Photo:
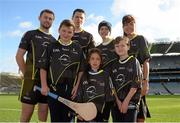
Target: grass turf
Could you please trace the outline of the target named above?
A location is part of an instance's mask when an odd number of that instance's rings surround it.
[[[147,118],[146,122],[180,122],[180,95],[178,96],[172,95],[154,95],[152,96],[147,96],[147,102],[149,106],[149,109],[151,114],[151,118]],[[18,96],[16,95],[0,95],[0,122],[15,122],[19,121],[20,114],[21,104],[17,99],[18,99]],[[37,119],[37,110],[35,110],[31,121],[35,122],[39,121]],[[50,118],[48,118],[48,121],[50,121]],[[111,119],[110,120],[111,122]]]

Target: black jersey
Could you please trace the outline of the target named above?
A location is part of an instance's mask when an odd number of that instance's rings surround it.
[[[109,95],[110,91],[109,82],[109,77],[107,73],[102,70],[101,70],[97,72],[93,72],[89,71],[88,73],[84,73],[84,74],[81,79],[80,84],[78,91],[78,101],[81,102],[94,102],[99,112],[102,112],[105,102],[106,98],[109,98],[105,95]]]
[[[112,81],[117,93],[119,99],[122,101],[125,99],[131,88],[137,88],[137,91],[133,97],[132,96],[131,102],[136,103],[136,105],[139,101],[141,92],[140,94],[140,90],[141,84],[140,80],[142,80],[142,73],[140,65],[138,60],[132,56],[131,56],[126,59],[127,60],[122,61],[118,60],[115,61],[112,67],[111,75]]]
[[[76,33],[74,33],[74,36],[72,38],[73,41],[78,43],[78,45],[79,43],[83,51],[84,56],[87,56],[89,49],[94,48],[95,47],[94,42],[94,40],[92,34],[90,34],[90,33],[83,30],[83,31]]]
[[[43,32],[38,29],[36,30],[34,30],[26,32],[22,38],[20,44],[19,43],[19,48],[27,50],[26,63],[26,71],[24,77],[26,78],[39,79],[39,70],[37,68],[38,64],[41,64],[41,57],[45,54],[47,47],[50,43],[51,42],[55,41],[55,38],[51,35]]]
[[[101,44],[96,47],[101,50],[103,59],[103,69],[108,70],[109,67],[110,69],[110,66],[113,62],[114,60],[118,58],[118,57],[115,52],[114,48],[113,39],[110,43],[106,44],[101,43]]]
[[[79,44],[73,42],[70,44],[65,46],[58,41],[51,43],[50,47],[49,47],[47,55],[42,61],[44,61],[44,63],[38,66],[41,68],[43,68],[49,70],[48,79],[48,84],[49,86],[54,88],[62,86],[65,92],[68,87],[70,93],[76,81],[76,78],[79,71],[83,69],[84,58],[82,54],[82,51],[79,45]],[[66,87],[63,87],[64,86]]]
[[[135,57],[139,60],[140,64],[143,64],[146,59],[150,58],[150,53],[148,47],[148,42],[143,36],[139,35],[136,36],[136,37],[131,40],[130,41],[130,46],[129,55],[133,55]]]

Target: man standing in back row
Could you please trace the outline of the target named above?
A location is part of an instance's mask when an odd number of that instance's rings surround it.
[[[75,32],[73,38],[72,36],[72,41],[74,42],[78,42],[76,43],[80,44],[81,47],[83,52],[84,58],[86,58],[89,50],[90,50],[90,49],[95,47],[94,42],[93,35],[86,31],[82,28],[85,20],[85,11],[82,9],[75,9],[73,12],[72,19],[75,25]],[[77,83],[75,87],[73,88],[72,93],[72,99],[74,99],[76,97],[77,91],[79,84],[79,80],[80,82],[81,75],[80,75],[77,81]]]
[[[72,36],[72,40],[78,42],[81,46],[81,47],[83,50],[85,56],[87,56],[88,50],[95,47],[94,44],[94,40],[92,34],[90,34],[90,33],[86,31],[82,28],[85,20],[85,11],[82,9],[75,9],[72,16],[72,19],[75,25],[75,33],[73,37]]]

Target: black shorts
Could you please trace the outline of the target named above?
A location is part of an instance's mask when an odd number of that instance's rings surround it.
[[[148,107],[146,103],[146,99],[145,96],[143,96],[140,101],[139,110],[137,117],[137,118],[144,119],[147,117],[151,118],[149,117],[151,117],[150,114]]]
[[[118,106],[116,105],[115,105],[112,110],[112,118],[113,122],[136,122],[137,118],[137,113],[138,109],[137,106],[133,105],[133,107],[129,108],[127,111],[127,113],[121,113],[119,110]]]
[[[38,103],[47,103],[47,96],[44,96],[40,93],[42,92],[36,91],[33,90],[34,86],[34,85],[38,85],[40,88],[40,81],[35,81],[31,79],[24,79],[22,82],[21,92],[20,92],[19,96],[19,100],[23,103],[31,104],[34,105]]]

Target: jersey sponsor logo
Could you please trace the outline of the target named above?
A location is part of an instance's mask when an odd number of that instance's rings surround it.
[[[82,84],[84,85],[88,84],[88,81],[83,81]]]
[[[72,53],[76,54],[77,56],[78,54],[78,53],[74,47],[72,50]]]
[[[117,69],[113,69],[112,72],[115,73],[117,72]]]
[[[127,68],[128,73],[129,72],[133,72],[133,69],[131,68]]]
[[[84,40],[87,40],[87,37],[80,37]]]
[[[104,51],[108,50],[108,48],[102,48],[103,52]]]
[[[105,83],[103,82],[99,82],[100,87],[101,86],[105,86]]]
[[[38,35],[35,35],[35,38],[39,39],[43,39],[43,37]]]
[[[79,41],[78,40],[74,40],[72,41],[79,44]]]
[[[86,91],[88,98],[92,98],[98,94],[96,94],[96,90],[95,86],[91,86],[87,88]]]
[[[103,62],[104,61],[107,59],[108,59],[108,55],[104,53],[102,55]]]
[[[124,70],[126,68],[124,67],[119,67],[118,70]]]
[[[50,38],[45,36],[42,38],[47,39],[49,40]]]
[[[58,59],[61,63],[62,65],[66,66],[70,64],[71,63],[71,59],[68,55],[64,54],[59,58]]]
[[[27,100],[31,100],[31,98],[26,96],[23,96],[23,99]]]
[[[136,43],[131,43],[131,46],[136,47]]]
[[[46,47],[51,43],[47,42],[44,42],[43,41],[42,46]]]
[[[62,48],[63,51],[69,51],[69,49],[67,48]]]
[[[60,52],[60,49],[53,49],[53,53],[58,52]]]

